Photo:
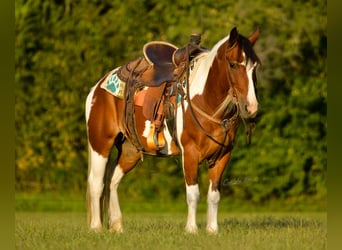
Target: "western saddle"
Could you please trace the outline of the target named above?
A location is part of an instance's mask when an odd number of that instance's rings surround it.
[[[202,37],[198,34],[192,34],[190,37],[190,43],[180,49],[172,44],[165,42],[155,41],[145,44],[143,48],[143,56],[136,59],[120,67],[117,74],[122,81],[126,82],[124,116],[124,123],[126,127],[126,135],[139,150],[143,150],[142,145],[137,135],[135,123],[134,106],[142,106],[143,114],[146,119],[150,121],[150,131],[147,137],[147,144],[149,149],[157,151],[165,147],[165,138],[163,132],[164,118],[166,118],[168,126],[174,138],[174,113],[178,91],[177,84],[188,70],[189,63],[194,57],[208,49],[199,45]]]

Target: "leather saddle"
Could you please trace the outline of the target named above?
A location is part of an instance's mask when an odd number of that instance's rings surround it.
[[[198,54],[208,49],[199,46],[200,39],[200,35],[192,35],[188,46],[178,49],[175,45],[166,42],[156,41],[146,43],[143,48],[143,56],[136,59],[120,67],[116,75],[123,81],[126,82],[126,93],[125,122],[128,134],[132,138],[136,146],[140,149],[142,148],[136,135],[135,129],[134,112],[134,105],[139,105],[143,107],[143,113],[146,119],[151,121],[151,132],[147,140],[148,144],[152,141],[150,148],[158,150],[165,146],[165,140],[163,143],[162,129],[164,116],[163,103],[165,105],[166,89],[170,89],[170,84],[176,83],[181,73],[179,72],[184,72],[185,63]]]
[[[189,60],[193,57],[204,51],[208,51],[208,49],[199,45],[200,41],[200,35],[194,33],[190,38],[190,46],[186,46],[181,48],[178,48],[174,45],[170,43],[159,41],[153,41],[145,44],[143,48],[143,57],[140,57],[122,66],[118,71],[118,77],[122,80],[126,82],[134,78],[134,81],[142,85],[150,87],[160,86],[163,82],[173,82],[177,80],[177,73],[176,69],[181,66],[188,58]]]
[[[162,83],[167,82],[175,81],[174,71],[176,67],[173,63],[172,58],[173,55],[177,49],[177,47],[169,43],[163,42],[153,41],[155,42],[150,42],[144,45],[143,50],[144,56],[136,59],[122,66],[119,70],[117,74],[120,79],[126,82],[133,79],[137,83],[144,86],[153,87],[160,86]]]

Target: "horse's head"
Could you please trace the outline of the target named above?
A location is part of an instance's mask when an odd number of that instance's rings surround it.
[[[221,62],[225,63],[227,79],[230,84],[229,93],[234,101],[238,104],[240,112],[241,118],[252,118],[256,115],[258,107],[258,103],[256,95],[256,68],[259,63],[259,60],[253,49],[255,43],[259,36],[259,30],[257,29],[247,38],[239,34],[236,28],[233,28],[230,33],[228,40],[221,46],[220,50],[224,50],[217,55],[221,55]]]

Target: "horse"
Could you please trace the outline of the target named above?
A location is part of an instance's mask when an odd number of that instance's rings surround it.
[[[94,231],[101,231],[103,227],[104,193],[104,186],[108,184],[108,231],[123,233],[122,214],[120,208],[117,190],[120,182],[125,175],[135,167],[145,153],[153,155],[180,156],[185,183],[186,199],[188,210],[185,232],[194,233],[199,232],[196,220],[196,212],[199,199],[198,172],[199,164],[206,161],[210,162],[208,169],[209,185],[207,196],[207,219],[206,232],[215,234],[219,231],[217,219],[222,175],[229,160],[234,145],[237,129],[242,120],[245,123],[255,118],[258,110],[258,102],[256,92],[256,70],[260,62],[253,48],[259,36],[258,28],[248,37],[241,35],[235,26],[228,35],[216,43],[212,49],[203,52],[187,60],[184,81],[178,82],[176,86],[180,89],[177,99],[183,99],[175,104],[175,131],[171,133],[168,126],[163,126],[166,144],[162,150],[158,149],[152,150],[146,145],[146,135],[150,129],[148,120],[144,117],[142,107],[135,105],[134,110],[136,135],[140,143],[140,148],[127,134],[127,125],[124,118],[126,100],[112,95],[100,87],[106,77],[100,79],[87,95],[85,112],[89,153],[88,166],[87,193],[87,209],[88,227]],[[117,149],[117,158],[114,165],[107,164],[114,145]],[[109,177],[105,178],[107,172]]]

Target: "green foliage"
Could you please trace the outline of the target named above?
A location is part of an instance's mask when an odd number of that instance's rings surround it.
[[[84,116],[84,104],[86,96],[90,89],[107,71],[141,55],[142,45],[152,40],[163,40],[182,46],[186,44],[192,31],[202,33],[202,44],[210,48],[236,25],[242,34],[249,35],[258,25],[262,32],[255,48],[263,64],[258,73],[258,90],[260,105],[257,127],[253,135],[253,145],[245,146],[244,130],[240,128],[235,149],[222,182],[224,196],[261,203],[271,199],[285,199],[300,202],[309,198],[320,201],[326,200],[327,143],[327,68],[326,64],[327,28],[327,5],[325,1],[304,1],[288,0],[276,2],[267,0],[227,1],[139,1],[56,1],[16,0],[15,59],[16,102],[15,107],[16,151],[16,190],[81,192],[85,191],[87,168],[86,134]],[[183,197],[182,168],[173,160],[146,158],[144,163],[127,176],[120,188],[136,199],[155,198],[164,200]],[[200,166],[201,193],[205,194],[207,189],[206,166]]]

